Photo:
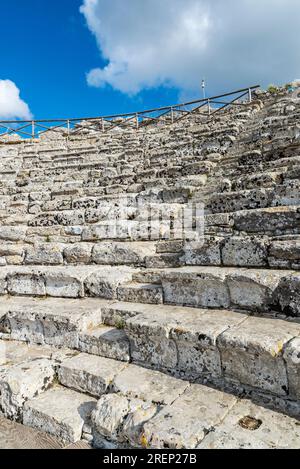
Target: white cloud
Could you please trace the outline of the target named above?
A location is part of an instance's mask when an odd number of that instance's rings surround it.
[[[162,84],[174,86],[184,91],[190,92],[198,89],[202,76],[206,77],[211,88],[217,90],[251,84],[289,81],[300,73],[299,51],[300,43],[299,27],[300,21],[300,0],[92,0],[83,0],[81,11],[85,17],[89,28],[95,36],[103,59],[107,60],[107,65],[90,71],[87,76],[88,83],[92,86],[101,87],[108,85],[125,93],[134,94],[143,89],[157,86]]]
[[[29,120],[33,117],[28,106],[20,97],[20,91],[15,84],[15,83],[10,80],[0,80],[0,119],[5,120],[12,120],[16,119]]]

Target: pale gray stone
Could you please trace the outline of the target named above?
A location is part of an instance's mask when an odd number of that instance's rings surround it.
[[[123,370],[127,365],[124,363],[105,358],[82,353],[67,360],[60,365],[58,372],[59,380],[61,384],[81,392],[88,393],[93,396],[98,397],[110,391],[115,376]]]
[[[114,391],[131,398],[138,398],[147,401],[151,401],[159,405],[170,404],[175,401],[178,396],[182,394],[189,385],[188,382],[176,379],[154,370],[151,370],[131,364],[115,376],[113,384]]]
[[[84,424],[89,421],[93,409],[95,408],[96,402],[93,398],[59,386],[56,386],[37,397],[25,403],[23,415],[23,424],[41,430],[50,434],[67,443],[74,443],[81,439]]]
[[[229,395],[216,390],[199,385],[192,385],[171,405],[167,406],[148,422],[144,426],[144,432],[143,439],[148,447],[158,449],[195,449],[204,438],[207,432],[220,423],[226,416],[237,400],[234,396]]]
[[[83,332],[79,335],[78,349],[82,352],[114,359],[124,361],[130,361],[130,352],[129,341],[124,331],[113,327],[99,326],[97,328]]]
[[[26,401],[38,395],[46,390],[53,382],[55,375],[55,369],[52,362],[48,359],[42,359],[44,358],[25,361],[0,371],[0,408],[4,415],[9,418],[15,420],[20,420],[22,417],[23,406]]]
[[[300,334],[300,325],[280,320],[250,317],[239,325],[232,327],[219,336],[217,344],[221,352],[221,359],[225,378],[231,381],[244,384],[264,390],[280,396],[286,396],[288,393],[288,380],[286,366],[283,357],[284,346],[292,339]]]
[[[222,261],[225,266],[259,267],[263,267],[267,265],[268,248],[268,244],[266,240],[260,239],[256,239],[248,237],[232,237],[225,241],[224,245],[222,248]]]
[[[59,244],[55,244],[47,243],[48,244],[36,245],[26,249],[25,264],[34,265],[63,265],[63,258],[61,250],[61,246]]]
[[[299,449],[300,445],[300,435],[299,422],[296,420],[287,416],[256,405],[248,400],[242,400],[235,405],[225,418],[223,422],[215,429],[208,434],[197,449],[293,449]],[[249,418],[254,419],[253,424],[254,426],[252,430],[243,424]]]
[[[289,395],[292,399],[299,400],[300,394],[300,338],[298,337],[290,341],[285,348],[284,353],[284,358],[286,363],[287,369],[288,380],[289,388]]]
[[[138,399],[131,399],[115,394],[110,395],[102,396],[98,402],[96,408],[92,414],[94,444],[98,447],[103,448],[103,438],[107,438],[109,441],[116,442],[126,445],[130,445],[134,447],[144,447],[143,426],[145,422],[153,417],[157,413],[157,408],[154,404],[148,403]]]

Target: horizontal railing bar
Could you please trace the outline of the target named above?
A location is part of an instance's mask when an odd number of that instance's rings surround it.
[[[220,95],[215,96],[208,98],[204,98],[184,103],[161,107],[143,111],[112,115],[104,116],[92,117],[88,117],[64,119],[44,119],[32,121],[33,120],[17,120],[13,121],[5,120],[1,120],[0,124],[32,123],[53,123],[66,122],[84,121],[104,119],[109,119],[136,116],[136,115],[141,116],[144,114],[146,114],[158,111],[170,110],[173,108],[174,112],[178,108],[186,106],[205,102],[214,100],[225,97],[231,96],[239,93],[246,92],[245,94],[250,91],[260,88],[259,84],[252,86],[234,91]]]
[[[233,100],[231,102],[227,103],[219,108],[215,110],[211,113],[211,117],[212,116],[219,112],[225,108],[232,105],[233,104],[238,100],[247,95],[248,93],[248,89],[247,92],[246,92],[241,95],[237,97]]]

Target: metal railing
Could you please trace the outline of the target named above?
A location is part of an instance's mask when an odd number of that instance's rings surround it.
[[[4,120],[0,121],[0,142],[7,142],[10,136],[17,135],[23,138],[37,138],[43,134],[50,131],[63,131],[66,135],[94,131],[106,133],[118,128],[129,126],[138,130],[143,127],[156,123],[170,125],[178,122],[190,115],[197,112],[203,116],[208,120],[212,119],[218,113],[228,107],[236,105],[244,105],[252,101],[252,95],[253,91],[259,88],[259,85],[253,86],[220,95],[179,104],[131,113],[95,117],[64,119],[38,120],[22,121],[18,120],[12,121]],[[225,102],[224,98],[231,98]]]

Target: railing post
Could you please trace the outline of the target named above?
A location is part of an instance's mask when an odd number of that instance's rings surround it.
[[[35,123],[36,122],[32,121],[32,138],[36,137],[35,136]]]
[[[171,117],[172,125],[174,122],[174,110],[172,106],[171,108]]]
[[[252,101],[252,92],[251,88],[249,88],[248,93],[249,99],[249,103],[253,102]]]
[[[211,108],[210,99],[207,100],[208,112],[208,116],[212,115],[211,114]]]
[[[69,121],[68,119],[67,124],[68,135],[70,135],[70,119]]]
[[[137,112],[136,117],[136,128],[138,131],[139,127],[139,117]]]

